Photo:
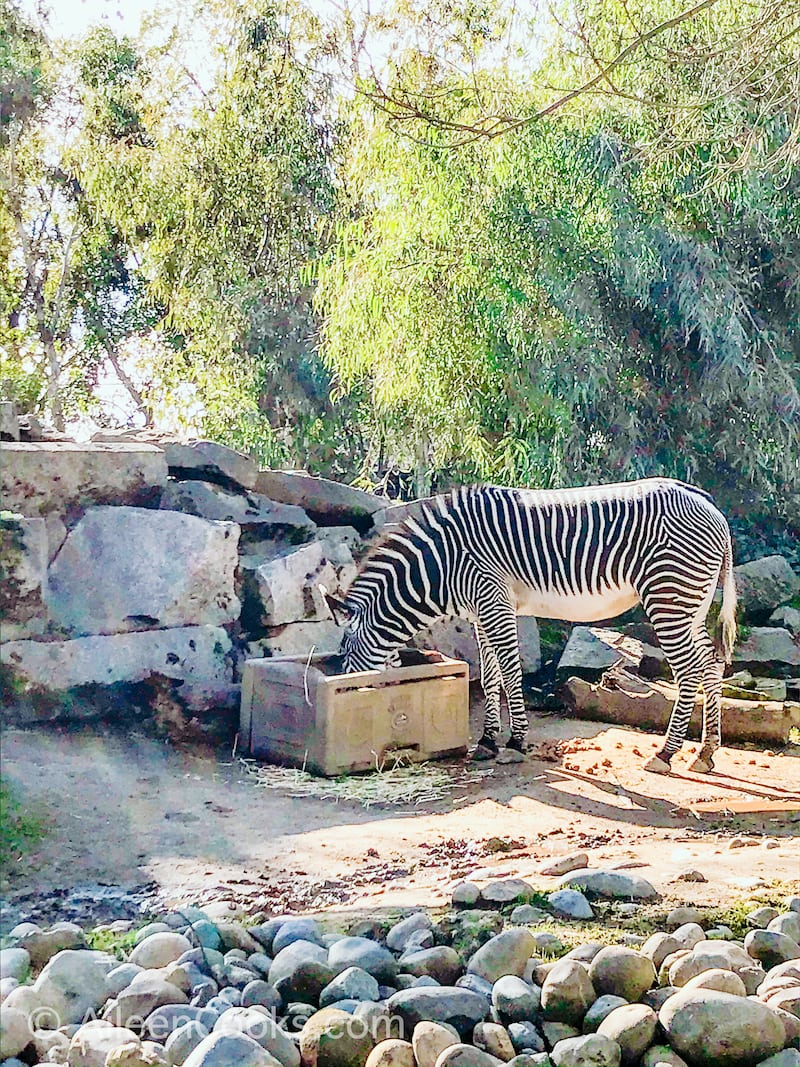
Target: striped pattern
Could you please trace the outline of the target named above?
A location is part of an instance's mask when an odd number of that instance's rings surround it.
[[[511,747],[522,748],[527,730],[516,628],[517,613],[584,622],[612,618],[641,601],[672,668],[679,691],[661,756],[667,761],[683,742],[699,684],[705,691],[704,752],[707,763],[719,743],[719,715],[723,658],[729,660],[735,635],[735,602],[730,534],[726,521],[705,492],[670,479],[651,479],[629,483],[551,491],[479,487],[458,489],[426,502],[371,550],[345,600],[350,616],[343,647],[345,670],[381,669],[397,649],[436,618],[459,615],[472,620],[476,628],[486,706],[483,743],[494,751],[500,726],[500,694],[505,691],[511,724]],[[706,616],[719,580],[725,588],[721,618],[723,642],[721,655],[705,629]]]

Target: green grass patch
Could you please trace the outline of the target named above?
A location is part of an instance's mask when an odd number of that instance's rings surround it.
[[[125,933],[117,933],[109,931],[95,931],[87,932],[87,943],[92,950],[107,952],[121,961],[126,961],[135,944],[135,940],[138,930],[134,929]],[[147,924],[143,923],[140,928]]]
[[[5,870],[35,848],[38,843],[45,837],[47,830],[47,820],[38,814],[25,811],[14,790],[8,782],[2,782],[0,786],[0,869]]]

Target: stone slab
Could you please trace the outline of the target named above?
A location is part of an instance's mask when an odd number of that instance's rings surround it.
[[[337,654],[340,649],[344,633],[344,629],[331,620],[312,622],[298,622],[270,630],[266,636],[249,642],[246,646],[246,658],[268,658],[276,656],[300,656],[308,654],[313,649],[316,654]]]
[[[163,447],[170,472],[182,478],[193,478],[218,482],[228,485],[232,484],[251,491],[255,486],[258,475],[257,463],[251,457],[215,442],[200,440],[186,443],[164,442]]]
[[[800,576],[796,575],[787,560],[782,556],[775,554],[751,561],[734,568],[737,596],[740,609],[746,618],[755,618],[765,616],[800,593]]]
[[[179,481],[170,480],[164,490],[161,499],[161,509],[176,511],[211,520],[236,522],[244,531],[257,538],[286,538],[297,543],[307,540],[316,532],[317,526],[300,507],[275,502],[260,494],[252,493],[236,493],[210,483],[189,480]]]
[[[275,501],[302,507],[319,526],[344,525],[353,526],[361,532],[373,528],[373,515],[386,505],[384,499],[342,483],[316,477],[304,472],[267,470],[260,472],[255,486],[258,492]]]
[[[105,504],[157,506],[162,488],[167,481],[167,464],[163,451],[155,446],[129,442],[116,444],[60,442],[3,442],[0,448],[0,471],[3,507],[28,517],[43,516],[53,511],[65,514],[77,513],[92,505]]]
[[[50,566],[48,603],[53,624],[72,635],[121,633],[152,628],[192,625],[219,625],[237,620],[241,607],[235,591],[239,526],[233,523],[215,522],[175,512],[126,507],[100,507],[90,509],[73,529]]]
[[[737,643],[733,651],[732,664],[737,669],[746,669],[758,674],[790,679],[800,671],[800,635],[793,636],[788,630],[778,627],[752,627],[743,640]]]
[[[24,518],[20,516],[5,516],[0,519],[0,640],[6,641],[40,635],[45,631],[47,610],[45,603],[47,583],[47,531],[45,521],[40,518]]]

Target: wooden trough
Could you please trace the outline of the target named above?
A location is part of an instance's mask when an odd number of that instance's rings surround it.
[[[374,770],[399,754],[413,762],[466,753],[469,739],[469,665],[434,652],[403,650],[400,668],[340,675],[341,657],[328,655],[275,657],[247,661],[244,666],[240,723],[240,744],[254,757],[305,769],[326,776]]]
[[[578,718],[632,726],[662,732],[666,730],[677,693],[676,686],[664,681],[646,681],[624,670],[611,670],[605,675],[602,682],[593,684],[579,677],[569,678],[559,690],[569,711]],[[731,740],[785,744],[789,741],[791,728],[800,728],[800,703],[792,701],[754,701],[722,698],[722,734],[725,741]],[[693,710],[689,735],[699,737],[702,723],[702,701],[698,699]]]

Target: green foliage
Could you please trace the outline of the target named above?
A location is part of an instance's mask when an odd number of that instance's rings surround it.
[[[19,859],[36,847],[46,834],[46,820],[40,816],[25,811],[16,793],[8,782],[2,782],[0,786],[0,871],[9,872]]]

